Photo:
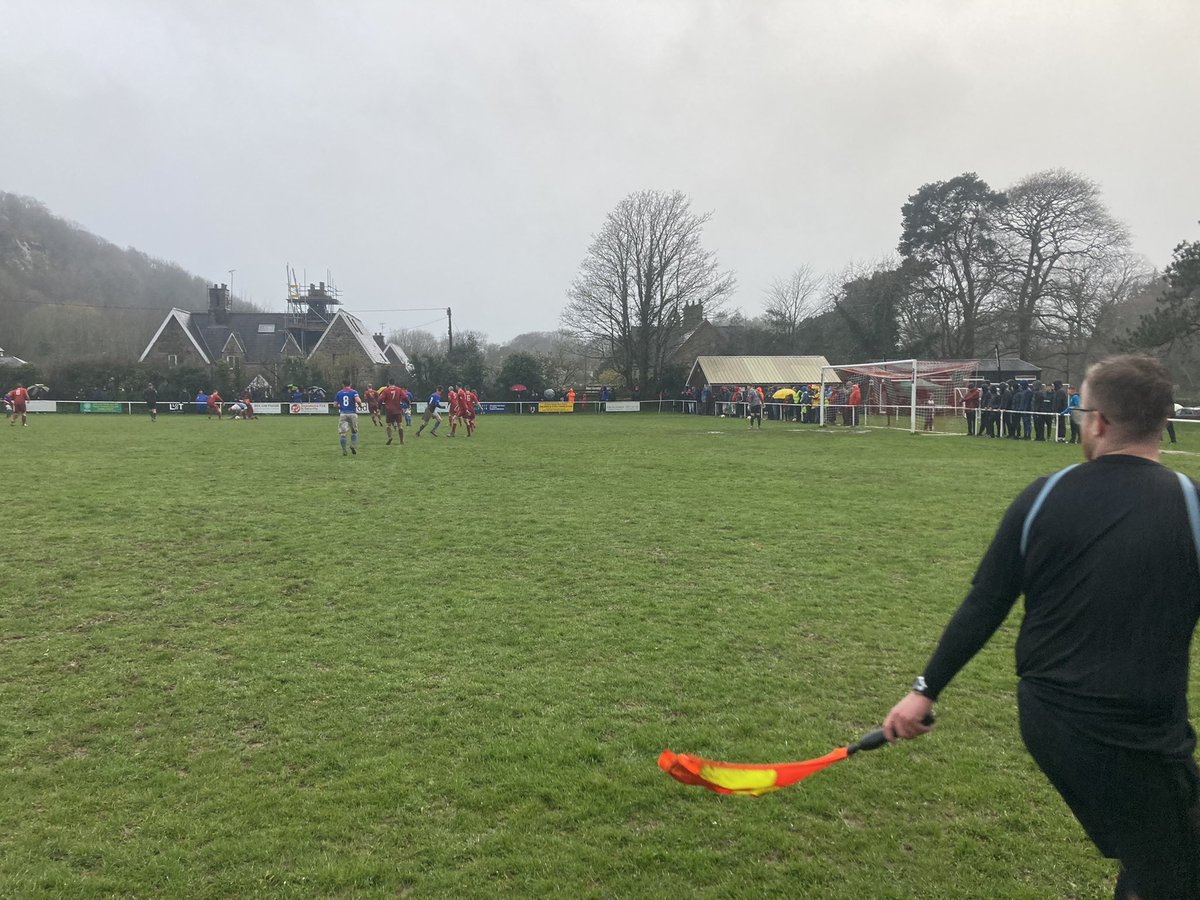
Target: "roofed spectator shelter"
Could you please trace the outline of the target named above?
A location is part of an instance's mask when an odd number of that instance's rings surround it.
[[[821,368],[830,365],[824,356],[699,356],[693,365],[687,380],[689,386],[700,390],[705,384],[712,386],[743,386],[747,385],[764,386],[790,386],[804,384],[819,384],[821,380]]]

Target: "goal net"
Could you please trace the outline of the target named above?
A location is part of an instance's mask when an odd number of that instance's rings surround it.
[[[909,359],[897,361],[848,364],[822,367],[820,424],[866,427],[885,427],[948,433],[968,431],[966,419],[971,381],[979,365],[977,360],[936,361]]]

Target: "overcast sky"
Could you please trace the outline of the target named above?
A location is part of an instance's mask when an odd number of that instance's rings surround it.
[[[0,189],[31,196],[107,240],[170,260],[211,281],[233,281],[235,294],[282,311],[288,264],[312,282],[331,274],[347,306],[370,327],[445,329],[444,314],[403,310],[452,307],[455,331],[475,330],[500,343],[522,332],[557,328],[566,290],[608,210],[637,189],[682,190],[698,212],[712,212],[704,242],[738,281],[733,306],[757,316],[768,284],[806,263],[822,273],[895,250],[902,205],[921,185],[973,170],[996,189],[1039,170],[1064,167],[1098,181],[1113,214],[1129,225],[1135,249],[1161,268],[1178,241],[1200,239],[1200,115],[1200,4],[1192,0],[865,2],[479,0],[285,0],[5,0],[0,65]]]

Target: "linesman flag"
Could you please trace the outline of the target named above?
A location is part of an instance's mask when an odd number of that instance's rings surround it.
[[[887,742],[882,729],[875,729],[851,745],[838,748],[823,756],[809,760],[783,763],[753,764],[720,762],[689,754],[677,754],[667,748],[659,755],[658,764],[661,769],[676,780],[685,784],[701,786],[720,794],[737,794],[757,797],[796,783],[823,769],[860,751],[871,750],[884,746]],[[931,715],[924,724],[931,725],[935,722]]]

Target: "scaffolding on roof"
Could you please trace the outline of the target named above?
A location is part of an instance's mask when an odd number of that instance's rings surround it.
[[[341,304],[341,293],[332,283],[331,275],[327,273],[328,282],[323,281],[305,286],[296,276],[295,270],[289,265],[287,269],[287,299],[286,326],[297,338],[298,342],[305,353],[310,352],[335,317]]]

